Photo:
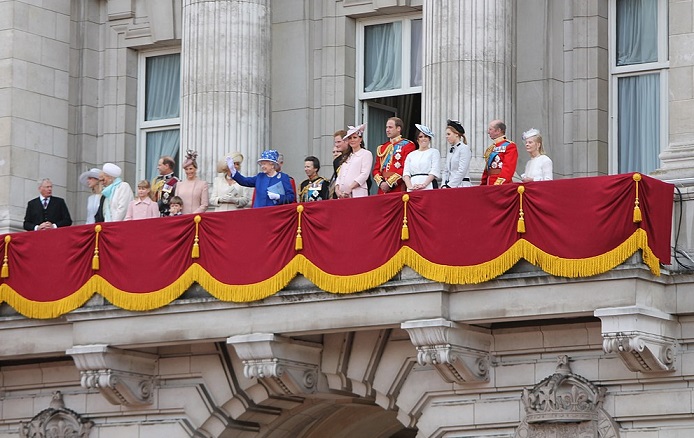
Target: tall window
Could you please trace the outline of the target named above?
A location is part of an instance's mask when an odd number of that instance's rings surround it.
[[[612,169],[620,173],[637,171],[645,173],[651,172],[660,167],[659,155],[662,147],[667,141],[667,0],[611,0],[611,27],[612,31],[611,46],[612,99],[613,123],[613,142],[617,146],[613,150]]]
[[[417,16],[409,16],[396,19],[382,20],[372,20],[359,22],[357,43],[359,55],[358,68],[358,94],[360,99],[364,99],[405,94],[421,93],[422,79],[422,19]]]
[[[138,104],[139,124],[138,174],[140,178],[151,179],[158,174],[157,164],[160,157],[166,155],[173,156],[178,164],[180,145],[180,53],[150,52],[141,54],[140,63],[140,80]]]
[[[423,46],[422,42],[423,30],[421,14],[359,21],[357,25],[357,112],[356,117],[357,123],[367,122],[365,141],[369,150],[375,152],[377,146],[386,141],[385,124],[389,117],[396,116],[404,120],[405,128],[402,135],[410,138],[414,133],[414,124],[421,120],[421,94],[422,86]]]

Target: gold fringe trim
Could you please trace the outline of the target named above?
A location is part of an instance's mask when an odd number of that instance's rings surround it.
[[[645,231],[639,228],[626,241],[607,253],[584,259],[565,259],[546,253],[524,239],[518,241],[502,254],[490,261],[472,266],[451,266],[432,263],[407,246],[400,249],[390,260],[372,271],[348,276],[333,275],[321,270],[301,254],[297,255],[275,275],[261,282],[243,285],[229,285],[216,280],[200,264],[194,263],[173,283],[159,290],[146,293],[134,293],[117,289],[98,275],[94,275],[79,289],[69,296],[52,302],[36,302],[24,298],[6,284],[0,285],[0,300],[6,302],[25,317],[43,319],[54,318],[78,308],[88,301],[94,293],[99,293],[117,307],[133,311],[146,311],[165,306],[179,297],[196,282],[214,297],[222,301],[243,302],[257,301],[273,295],[288,285],[297,274],[302,274],[322,290],[333,293],[353,293],[375,288],[391,279],[407,265],[427,279],[448,284],[476,284],[491,280],[506,272],[521,259],[525,259],[551,275],[567,277],[587,277],[607,272],[622,263],[641,248],[644,262],[655,276],[660,274],[659,261],[648,246],[648,239]]]
[[[6,235],[4,239],[5,244],[4,247],[4,254],[2,267],[0,273],[0,278],[8,278],[9,276],[8,254],[9,244],[11,240],[11,236],[10,235]]]

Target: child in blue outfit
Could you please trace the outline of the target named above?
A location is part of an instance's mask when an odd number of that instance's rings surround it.
[[[238,183],[243,186],[250,187],[255,187],[256,191],[253,204],[253,208],[269,206],[295,202],[295,194],[292,188],[288,175],[278,171],[279,167],[278,157],[280,156],[276,150],[264,150],[258,162],[262,171],[255,176],[250,177],[246,177],[237,172],[231,157],[227,157],[227,162],[232,178]]]

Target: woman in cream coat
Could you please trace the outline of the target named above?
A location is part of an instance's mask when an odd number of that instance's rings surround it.
[[[214,178],[212,192],[210,198],[210,204],[215,206],[215,211],[230,211],[245,208],[250,205],[252,193],[252,189],[242,186],[232,179],[224,157],[217,163],[217,171],[223,175]],[[232,158],[237,171],[240,171],[241,164],[244,158],[240,152],[235,152],[225,155]]]

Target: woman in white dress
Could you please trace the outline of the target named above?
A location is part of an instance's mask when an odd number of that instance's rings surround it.
[[[425,125],[415,124],[420,133],[416,136],[419,148],[409,153],[406,158],[403,173],[403,179],[408,191],[425,190],[435,189],[435,181],[441,176],[440,167],[441,156],[438,150],[431,148],[431,141],[434,136],[433,132]]]
[[[92,194],[87,198],[87,211],[85,224],[94,224],[96,221],[95,217],[99,208],[102,196],[101,194],[102,188],[100,180],[100,176],[101,170],[97,168],[93,168],[88,171],[82,173],[79,177],[80,184],[89,188]]]
[[[248,207],[251,203],[252,189],[242,186],[232,179],[226,162],[226,158],[222,158],[217,165],[217,171],[223,175],[214,178],[212,192],[210,196],[210,204],[215,206],[215,212],[228,211],[240,209]],[[244,157],[240,152],[235,152],[225,155],[233,159],[234,166],[239,172]]]
[[[525,142],[525,148],[531,157],[526,166],[525,171],[521,176],[522,182],[540,181],[553,180],[553,166],[552,161],[545,153],[542,142],[542,137],[540,133],[537,129],[533,128],[523,133],[523,139]]]
[[[446,139],[450,147],[449,152],[446,158],[446,166],[443,173],[443,181],[442,188],[471,187],[471,182],[469,174],[469,169],[472,157],[472,153],[471,146],[467,144],[464,127],[458,121],[452,120],[447,120]]]

